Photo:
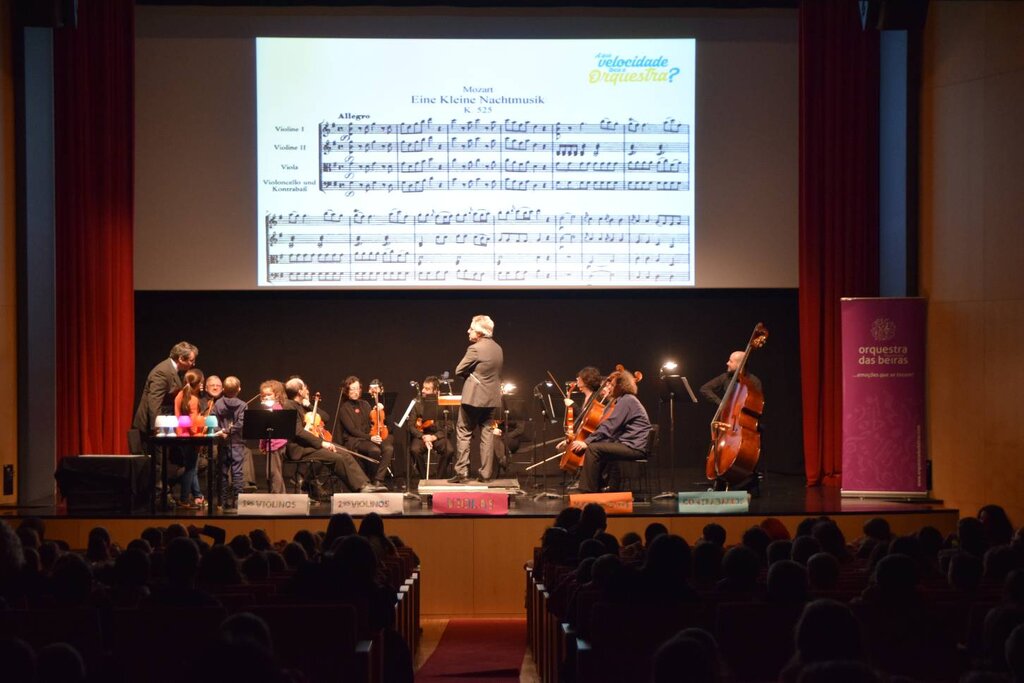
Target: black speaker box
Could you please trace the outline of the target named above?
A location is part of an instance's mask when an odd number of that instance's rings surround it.
[[[148,509],[150,494],[150,460],[147,456],[99,455],[69,456],[60,461],[55,476],[62,497],[66,500],[68,512],[72,514],[92,513],[111,514],[131,514],[136,511]]]

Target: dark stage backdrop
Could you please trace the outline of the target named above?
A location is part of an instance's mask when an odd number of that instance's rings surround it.
[[[770,334],[766,347],[753,353],[748,369],[762,379],[766,396],[764,462],[771,471],[798,473],[803,471],[796,289],[764,290],[690,290],[674,292],[544,292],[474,295],[459,293],[375,292],[352,295],[336,292],[136,292],[136,398],[150,368],[166,356],[172,345],[183,338],[199,346],[198,367],[208,374],[239,376],[245,400],[257,393],[261,380],[301,375],[314,391],[321,391],[325,409],[334,416],[341,381],[351,373],[366,381],[379,377],[387,390],[398,393],[393,419],[397,419],[414,393],[408,382],[454,369],[468,345],[465,332],[473,314],[488,314],[495,320],[495,337],[505,352],[504,379],[514,383],[537,424],[541,418],[531,390],[551,372],[562,382],[573,378],[580,367],[593,363],[605,373],[617,363],[645,373],[638,395],[664,433],[657,466],[667,470],[669,453],[668,406],[659,399],[659,368],[668,358],[680,363],[696,393],[700,385],[723,371],[729,352],[744,347],[756,322],[764,322]],[[675,467],[703,465],[714,406],[690,402],[676,403]]]

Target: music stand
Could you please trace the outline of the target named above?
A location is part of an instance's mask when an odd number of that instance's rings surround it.
[[[395,427],[403,430],[406,436],[405,442],[406,448],[406,466],[405,491],[403,495],[403,499],[413,499],[422,502],[421,497],[411,492],[411,444],[412,436],[406,424],[413,408],[420,399],[420,396],[412,398],[400,420],[394,423]]]
[[[269,410],[246,410],[243,426],[243,439],[263,441],[267,441],[267,475],[268,487],[270,483],[269,471],[270,467],[270,439],[284,439],[290,441],[296,436],[297,409]]]
[[[553,382],[545,381],[535,385],[533,393],[540,406],[541,412],[541,437],[540,442],[542,446],[547,445],[547,423],[555,424],[559,421],[554,407],[556,402],[551,392],[558,390]],[[543,470],[542,477],[541,491],[534,496],[533,501],[549,498],[561,499],[562,495],[548,490],[547,481],[548,476],[546,469],[542,467],[550,458],[539,463],[536,460],[537,443],[535,439],[533,463],[531,467],[541,466]],[[558,402],[562,401],[559,394]]]
[[[685,376],[672,373],[666,375],[663,371],[659,379],[659,394],[661,402],[669,404],[669,438],[670,490],[661,492],[651,500],[674,499],[677,497],[675,475],[675,430],[674,406],[677,399],[688,395],[691,403],[697,403],[697,399]]]

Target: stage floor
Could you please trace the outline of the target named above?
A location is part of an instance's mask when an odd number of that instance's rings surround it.
[[[802,476],[768,472],[761,483],[759,495],[751,497],[748,513],[730,513],[734,516],[779,517],[822,515],[895,515],[908,513],[955,512],[943,507],[941,501],[909,498],[899,499],[857,498],[843,497],[839,489],[828,487],[807,487]],[[570,503],[565,481],[562,476],[534,477],[527,475],[508,479],[497,479],[486,484],[475,482],[465,486],[447,484],[443,479],[418,482],[413,491],[420,493],[419,498],[410,497],[405,500],[403,516],[427,518],[436,516],[431,507],[431,494],[440,491],[504,491],[510,493],[508,517],[553,517]],[[20,516],[100,518],[194,519],[211,517],[206,510],[175,508],[152,513],[147,509],[130,514],[113,514],[97,511],[70,511],[57,501],[42,501],[0,511],[1,516]],[[651,478],[653,494],[660,494],[659,483],[666,491],[705,491],[709,486],[701,467],[677,471],[674,487],[665,476],[660,483],[655,476]],[[694,516],[690,513],[679,513],[675,499],[671,497],[653,500],[646,491],[635,497],[632,515],[641,517]],[[329,517],[331,513],[330,501],[313,503],[309,517]],[[247,516],[214,509],[213,518],[239,519]],[[394,492],[401,492],[403,488],[401,480],[391,487]]]

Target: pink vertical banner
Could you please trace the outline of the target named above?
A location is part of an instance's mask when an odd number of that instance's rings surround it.
[[[926,454],[924,441],[925,399],[925,342],[926,300],[919,298],[850,298],[841,300],[843,417],[842,430],[842,495],[892,496],[927,496]]]

